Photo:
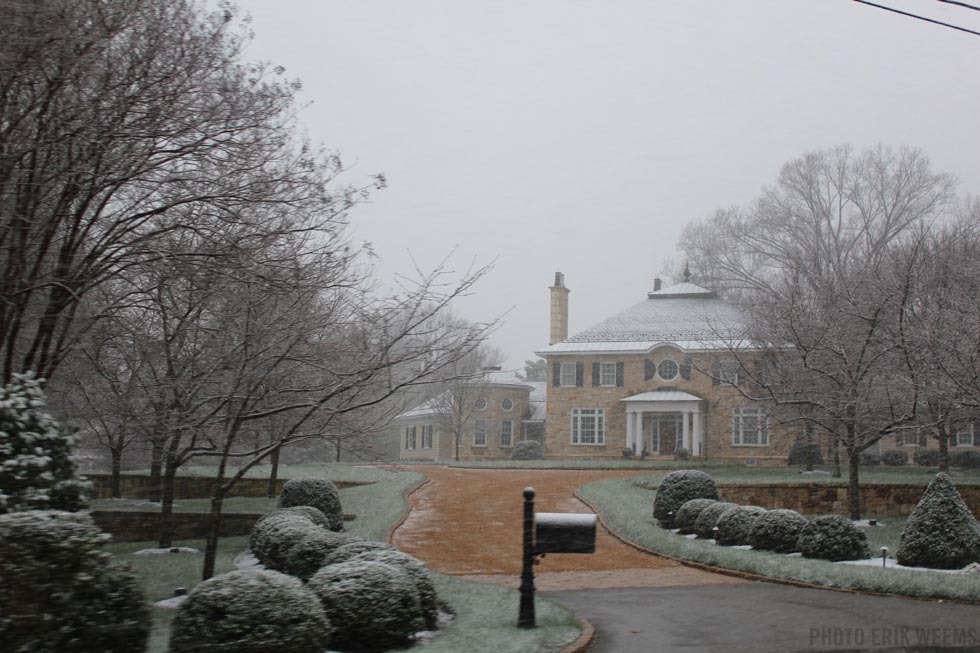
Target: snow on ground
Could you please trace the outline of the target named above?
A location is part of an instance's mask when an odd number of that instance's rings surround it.
[[[264,569],[264,566],[260,564],[252,552],[248,548],[235,557],[233,563],[236,569]]]
[[[980,564],[974,563],[960,569],[937,569],[922,567],[912,567],[900,565],[894,558],[886,558],[885,565],[885,569],[901,569],[913,571],[930,571],[948,573],[980,573]],[[882,568],[882,559],[879,557],[859,560],[841,561],[837,564],[848,564],[877,567]]]
[[[858,527],[872,527],[885,526],[885,523],[880,521],[876,520],[876,524],[872,525],[868,519],[858,520],[852,521],[853,524]]]
[[[175,609],[179,607],[187,598],[187,594],[182,596],[178,596],[156,602],[153,604],[157,607]]]
[[[200,554],[200,550],[188,547],[173,547],[169,548],[151,548],[138,550],[132,554],[135,555],[146,555],[169,554],[183,553],[192,554]]]

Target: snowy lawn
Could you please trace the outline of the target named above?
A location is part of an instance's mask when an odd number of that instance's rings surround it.
[[[279,479],[287,479],[305,476],[309,476],[339,481],[373,482],[383,478],[387,474],[394,473],[383,469],[384,465],[355,465],[344,463],[309,463],[311,464],[280,465],[277,474]],[[182,466],[178,472],[179,476],[214,477],[216,467],[203,465]],[[246,474],[246,478],[268,478],[271,471],[271,465],[261,464],[252,467]],[[144,469],[124,472],[124,474],[141,475],[148,475],[150,470]]]
[[[580,493],[596,507],[610,528],[633,542],[668,555],[705,564],[777,578],[793,580],[820,585],[913,596],[980,601],[980,585],[975,574],[954,574],[898,568],[884,570],[874,566],[850,565],[716,545],[712,542],[683,538],[660,528],[652,517],[653,492],[637,486],[632,478],[622,479],[608,479],[589,484],[580,489]],[[885,526],[867,529],[870,549],[875,553],[885,544],[894,555],[901,530],[900,518],[883,519]]]

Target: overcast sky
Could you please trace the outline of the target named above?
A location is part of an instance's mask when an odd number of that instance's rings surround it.
[[[669,258],[684,224],[722,207],[749,204],[776,177],[782,164],[808,151],[849,143],[859,148],[879,144],[920,146],[937,169],[957,175],[962,193],[980,193],[980,38],[895,15],[848,0],[439,0],[237,0],[253,20],[248,58],[272,61],[303,81],[301,120],[310,136],[339,151],[352,167],[345,181],[364,185],[373,173],[385,173],[390,185],[352,213],[356,239],[370,242],[379,256],[378,273],[386,283],[417,263],[429,269],[453,251],[453,269],[496,260],[495,269],[456,310],[470,320],[487,320],[506,312],[505,323],[492,338],[515,369],[547,344],[549,290],[555,271],[564,271],[570,294],[570,332],[577,332],[641,300]],[[882,3],[980,30],[980,13],[932,0],[878,0]]]

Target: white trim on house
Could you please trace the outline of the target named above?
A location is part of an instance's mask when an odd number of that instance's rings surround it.
[[[645,392],[622,399],[626,406],[627,429],[626,438],[626,446],[638,455],[645,447],[643,425],[645,413],[680,413],[682,426],[681,441],[680,446],[688,450],[692,455],[701,456],[705,455],[704,404],[702,399],[689,393],[677,390],[665,390]]]
[[[605,408],[573,408],[571,412],[571,444],[578,446],[605,446]],[[583,440],[587,433],[583,423],[587,420],[591,420],[591,428],[589,432],[592,439],[587,442]]]

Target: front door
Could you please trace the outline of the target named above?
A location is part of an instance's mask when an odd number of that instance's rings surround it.
[[[682,413],[665,413],[652,413],[652,430],[650,439],[651,447],[650,454],[655,455],[673,455],[680,442],[682,435]]]

